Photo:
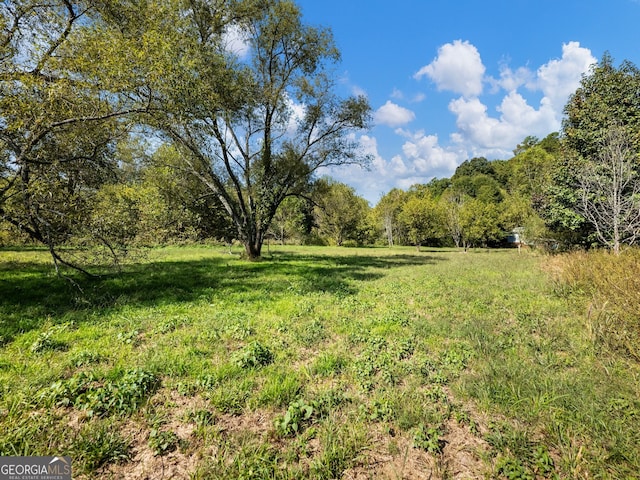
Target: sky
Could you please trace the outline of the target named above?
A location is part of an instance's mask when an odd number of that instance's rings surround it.
[[[467,159],[483,156],[491,160],[512,158],[514,147],[530,134],[540,139],[560,130],[564,106],[585,73],[608,52],[617,66],[625,59],[640,67],[640,0],[297,0],[305,24],[330,28],[342,58],[335,72],[340,95],[365,95],[371,104],[373,116],[372,129],[359,135],[359,142],[373,160],[368,170],[357,166],[340,167],[324,173],[352,186],[374,206],[382,196],[394,188],[406,189],[414,184],[451,176],[457,166]]]

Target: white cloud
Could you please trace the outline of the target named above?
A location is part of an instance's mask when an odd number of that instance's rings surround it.
[[[368,155],[372,158],[371,168],[375,171],[383,175],[386,175],[386,163],[383,158],[379,155],[377,145],[377,140],[375,137],[371,137],[367,135],[362,135],[360,138],[360,144],[362,147],[364,153]]]
[[[587,72],[592,64],[596,63],[597,59],[592,55],[589,49],[581,47],[579,42],[570,42],[562,45],[562,57],[559,59],[552,60],[538,69],[535,82],[532,86],[542,91],[544,95],[548,100],[552,108],[560,115],[568,98],[578,87],[583,74]]]
[[[396,155],[391,159],[390,164],[391,170],[396,176],[400,176],[404,175],[409,172],[408,168],[400,155]]]
[[[456,117],[457,132],[451,135],[452,140],[475,156],[482,155],[491,158],[505,158],[510,155],[516,144],[528,135],[541,137],[560,129],[563,110],[569,96],[578,86],[583,73],[587,72],[590,65],[596,61],[589,50],[581,47],[578,42],[571,42],[562,46],[562,58],[550,61],[534,72],[525,67],[521,67],[514,70],[504,64],[500,69],[500,80],[493,80],[494,88],[506,91],[506,95],[495,109],[497,115],[492,115],[479,97],[461,97],[450,102],[449,109]],[[521,87],[540,92],[544,95],[537,106],[532,106],[518,90]]]
[[[531,106],[519,93],[512,91],[504,97],[501,103],[496,109],[500,114],[498,118],[492,117],[488,114],[487,107],[478,99],[472,99],[458,98],[449,104],[450,111],[456,115],[456,124],[459,132],[451,136],[453,140],[476,156],[500,157],[505,159],[522,139],[529,135],[544,136],[560,127],[559,123],[556,119],[556,114],[549,102],[543,99],[538,110]]]
[[[360,138],[361,146],[372,158],[371,168],[367,171],[355,166],[344,167],[330,172],[336,179],[352,185],[373,205],[386,193],[395,187],[406,189],[417,183],[425,183],[434,178],[450,177],[461,162],[476,156],[509,159],[516,145],[530,134],[541,138],[560,128],[564,105],[578,86],[582,76],[596,60],[588,50],[575,41],[562,45],[562,55],[538,67],[499,65],[499,77],[493,78],[486,75],[477,49],[468,42],[457,41],[441,47],[435,60],[415,74],[416,80],[426,76],[434,82],[439,90],[454,92],[450,97],[449,110],[455,119],[455,131],[445,139],[429,132],[408,130],[405,125],[421,120],[413,111],[397,105],[394,101],[418,102],[424,99],[424,95],[414,96],[407,91],[393,90],[389,101],[375,112],[374,117],[377,124],[396,128],[395,133],[401,140],[400,151],[391,153],[386,158],[380,155],[377,137],[365,135]],[[482,95],[485,82],[494,88],[488,95]],[[415,112],[421,111],[415,105]],[[385,139],[386,147],[390,139]]]
[[[385,125],[392,127],[397,127],[409,123],[415,119],[415,113],[388,100],[384,105],[379,108],[374,114],[373,118],[375,123]]]
[[[457,154],[440,146],[436,135],[426,135],[422,130],[414,133],[403,132],[404,135],[410,137],[402,146],[403,152],[408,161],[414,166],[416,172],[424,174],[428,173],[432,175],[439,174],[440,176],[452,174],[458,164],[459,159]]]
[[[289,111],[289,116],[286,128],[287,135],[292,136],[296,134],[298,127],[303,120],[306,113],[306,105],[297,102],[292,98],[289,95],[285,94],[285,102]]]
[[[519,88],[531,82],[534,75],[527,67],[518,67],[515,71],[506,65],[502,65],[500,69],[500,79],[494,82],[496,86],[508,92],[516,91]]]
[[[352,96],[353,95],[358,97],[363,96],[361,97],[366,97],[368,96],[366,90],[356,85],[355,85],[351,87]]]
[[[402,91],[396,88],[394,88],[390,96],[391,96],[391,98],[398,100],[402,100],[404,97],[404,95]]]
[[[480,55],[476,47],[467,41],[456,40],[452,43],[447,43],[439,48],[437,58],[431,63],[421,68],[413,77],[419,80],[426,75],[436,83],[438,90],[448,90],[469,97],[481,95],[483,88],[483,78],[486,69],[482,62]]]

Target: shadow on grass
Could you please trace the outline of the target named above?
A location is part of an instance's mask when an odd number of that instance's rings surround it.
[[[362,256],[357,255],[329,256],[280,252],[267,259],[257,262],[248,262],[229,257],[214,257],[200,260],[147,262],[127,266],[122,272],[93,279],[76,278],[79,288],[68,281],[57,277],[46,264],[30,262],[0,262],[0,344],[9,342],[18,334],[42,327],[46,323],[52,324],[70,321],[78,323],[95,320],[107,311],[127,307],[153,307],[187,302],[210,301],[215,297],[227,299],[234,298],[243,303],[268,300],[287,295],[303,295],[316,292],[324,292],[340,296],[356,294],[358,282],[375,280],[385,275],[384,269],[430,264],[442,258],[424,255]]]

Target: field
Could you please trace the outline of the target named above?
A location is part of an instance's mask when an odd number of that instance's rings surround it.
[[[71,455],[75,478],[349,479],[488,478],[525,479],[552,478],[635,478],[640,470],[640,368],[635,360],[605,348],[594,333],[588,298],[554,281],[546,271],[547,256],[512,250],[476,250],[465,254],[455,250],[375,249],[273,246],[261,262],[248,262],[217,247],[175,247],[151,250],[144,259],[96,279],[75,278],[77,284],[56,277],[45,251],[0,250],[0,455]]]

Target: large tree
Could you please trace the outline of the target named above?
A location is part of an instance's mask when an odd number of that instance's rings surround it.
[[[626,174],[633,175],[638,163],[637,153],[640,148],[640,70],[627,60],[616,68],[611,57],[606,53],[600,62],[592,67],[591,71],[582,80],[580,86],[570,98],[565,108],[562,137],[564,148],[562,159],[551,170],[550,201],[546,211],[547,220],[554,226],[564,227],[579,234],[583,240],[596,239],[616,249],[616,240],[605,240],[602,234],[602,209],[610,202],[603,199],[621,194],[616,208],[611,203],[610,218],[621,218],[619,213],[613,212],[624,203],[634,202],[634,189],[629,186],[614,188],[613,171],[619,168],[628,168]],[[596,223],[594,215],[600,216],[600,220]],[[613,167],[612,161],[618,162],[618,167]]]
[[[599,240],[618,254],[622,243],[633,244],[640,235],[640,177],[637,152],[631,145],[623,129],[614,127],[606,132],[595,161],[585,163],[579,176],[580,184],[580,202],[578,208],[580,212],[594,228]]]
[[[104,183],[113,179],[115,164],[112,153],[117,139],[126,133],[127,127],[119,119],[132,112],[143,110],[94,74],[95,59],[88,59],[84,53],[95,33],[94,26],[100,23],[100,10],[96,3],[71,0],[54,0],[42,3],[34,0],[14,0],[0,4],[0,157],[0,218],[49,248],[56,266],[71,263],[57,250],[60,244],[86,234],[82,229],[89,214],[92,194]]]
[[[158,76],[158,87],[148,94],[156,113],[150,120],[151,124],[179,147],[185,164],[218,199],[235,225],[248,257],[252,259],[260,256],[264,238],[280,204],[289,196],[301,194],[307,189],[313,176],[320,168],[366,161],[352,132],[367,127],[370,109],[364,97],[337,98],[330,69],[340,57],[329,30],[303,25],[298,7],[289,0],[247,0],[235,2],[202,2],[194,0],[183,6],[181,37],[175,41],[184,46],[167,45],[167,51],[179,54],[181,50],[189,52],[188,64],[167,79]],[[242,39],[241,48],[230,46],[229,38]],[[180,55],[174,60],[184,62],[184,56]]]
[[[403,205],[407,197],[407,193],[401,189],[394,188],[382,197],[374,209],[374,215],[383,228],[388,245],[391,247],[395,244],[402,244],[405,240],[406,234],[404,230],[404,224],[398,220]]]

